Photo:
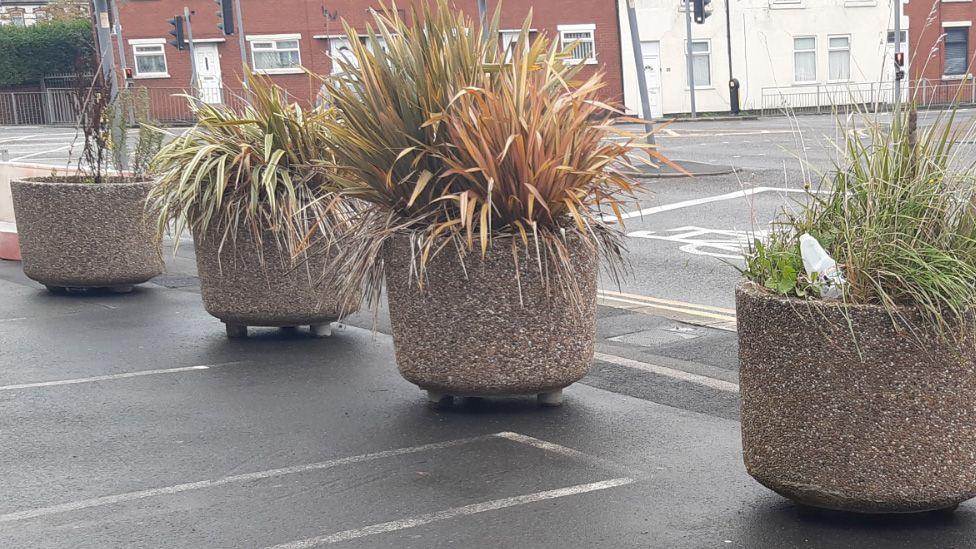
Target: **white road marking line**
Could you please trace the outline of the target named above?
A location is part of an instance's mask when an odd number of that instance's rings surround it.
[[[578,450],[516,432],[500,432],[494,436],[534,447],[541,450],[559,454],[574,459],[597,465],[606,469],[637,478],[643,477],[644,474],[632,468],[605,458],[584,453]]]
[[[678,380],[685,381],[727,392],[739,393],[739,385],[734,383],[701,375],[635,360],[602,353],[594,353],[594,358],[598,360],[673,378]]]
[[[173,494],[241,482],[245,482],[332,468],[343,465],[359,463],[385,458],[451,447],[489,439],[496,435],[487,435],[371,453],[307,464],[234,475],[158,488],[98,497],[9,513],[0,515],[0,523],[12,522],[97,507],[144,499],[162,495]]]
[[[56,134],[32,134],[10,138],[0,139],[0,144],[3,144],[21,141],[28,140],[35,138],[49,138],[54,137],[73,136],[77,135],[74,133],[60,133]]]
[[[0,386],[0,391],[8,391],[35,388],[80,384],[155,375],[167,374],[201,370],[205,370],[217,367],[238,364],[242,361],[236,361],[234,362],[222,363],[207,365],[199,365],[166,369],[157,369],[106,375],[81,378],[28,383]]]
[[[15,162],[26,159],[46,154],[60,151],[71,148],[71,144],[57,148],[48,150],[44,150],[29,154],[17,157],[10,160],[10,162]]]
[[[735,322],[736,318],[732,316],[723,315],[679,307],[649,303],[610,296],[599,296],[604,299],[638,306],[658,309],[675,312],[727,322]]]
[[[731,200],[766,192],[797,193],[804,193],[811,192],[806,190],[797,188],[787,188],[767,187],[761,186],[741,190],[730,193],[708,197],[693,199],[665,205],[646,208],[637,211],[624,213],[620,216],[624,219],[643,216],[715,202]],[[604,215],[603,221],[609,223],[616,221],[616,216],[612,215]]]
[[[405,519],[381,523],[364,527],[277,545],[269,549],[305,549],[328,544],[332,544],[355,539],[417,527],[462,516],[466,516],[543,501],[613,488],[632,484],[636,480],[626,477],[622,477],[603,481],[538,492],[530,494],[488,501],[415,516]]]
[[[703,310],[727,314],[734,318],[736,311],[732,309],[714,306],[657,298],[649,296],[604,290],[600,289],[597,294],[609,296],[629,298],[629,299],[656,304],[663,304]]]

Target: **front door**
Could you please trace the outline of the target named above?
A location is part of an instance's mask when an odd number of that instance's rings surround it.
[[[200,43],[194,45],[194,58],[196,67],[196,75],[197,97],[207,103],[218,104],[223,102],[222,91],[222,79],[217,43]]]
[[[650,106],[651,116],[655,118],[659,118],[663,116],[661,97],[660,56],[660,41],[641,41],[641,47],[646,83]]]

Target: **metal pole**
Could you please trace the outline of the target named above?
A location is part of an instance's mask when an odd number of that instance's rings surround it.
[[[900,52],[901,44],[901,4],[902,0],[893,0],[894,8],[894,52],[896,56]],[[895,66],[895,75],[894,90],[895,94],[894,103],[894,108],[896,114],[900,108],[901,94],[901,83],[897,73],[900,68]]]
[[[191,58],[191,68],[192,72],[190,85],[194,92],[197,92],[196,86],[197,76],[197,68],[194,50],[193,37],[191,25],[191,19],[189,7],[184,7],[183,16],[187,37],[189,53]]]
[[[695,89],[693,66],[692,24],[691,11],[691,0],[684,0],[686,24],[687,44],[687,66],[692,118],[697,118],[696,108]]]
[[[116,45],[118,50],[119,60],[119,70],[124,76],[126,73],[127,63],[122,35],[122,29],[118,10],[117,1],[108,0],[112,11],[112,15],[114,22],[114,33],[116,37]],[[123,87],[128,87],[128,81],[127,78],[124,82]]]
[[[236,28],[238,35],[239,48],[242,62],[242,68],[245,68],[249,66],[247,55],[245,36],[243,25],[243,21],[241,3],[242,0],[230,0],[234,2],[235,10]],[[247,71],[244,69],[243,76],[243,83],[246,88],[248,84],[248,80]]]
[[[635,4],[636,0],[627,0],[627,12],[637,78],[638,91],[641,104],[643,121],[648,144],[655,144],[655,137],[653,133],[652,115],[647,87],[645,68],[643,62],[643,57],[640,40],[638,24],[636,14]]]
[[[478,6],[479,20],[482,27],[482,36],[483,40],[487,41],[489,39],[488,35],[487,14],[487,0],[478,0]]]
[[[94,0],[94,13],[97,39],[102,69],[106,81],[110,84],[111,96],[114,101],[119,89],[117,78],[117,73],[115,69],[115,57],[113,52],[109,11],[107,3],[107,0]]]
[[[730,0],[725,0],[726,24],[727,45],[728,57],[729,77],[730,81],[733,77],[732,56],[731,18],[730,17]]]

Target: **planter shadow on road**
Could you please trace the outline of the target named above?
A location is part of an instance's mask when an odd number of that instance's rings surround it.
[[[918,535],[928,535],[928,547],[971,547],[973,542],[972,531],[976,524],[976,515],[971,508],[961,507],[954,512],[939,511],[911,514],[864,514],[813,508],[795,504],[783,499],[771,497],[758,503],[752,512],[743,517],[742,531],[736,538],[749,540],[755,546],[766,546],[795,547],[801,546],[834,547],[856,546],[855,540],[885,541],[888,547],[917,547]],[[817,539],[817,543],[810,545],[811,539]]]

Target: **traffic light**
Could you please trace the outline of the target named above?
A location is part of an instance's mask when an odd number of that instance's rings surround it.
[[[905,56],[904,52],[897,52],[894,54],[895,70],[896,68],[895,75],[896,80],[902,80],[905,75],[903,68],[904,66]]]
[[[232,35],[235,33],[234,14],[234,0],[215,0],[219,8],[217,15],[219,21],[217,25],[218,29],[222,30],[225,35]]]
[[[167,21],[173,27],[168,33],[175,38],[168,42],[179,50],[183,50],[186,48],[186,44],[184,26],[184,18],[178,15]]]
[[[711,15],[711,11],[706,8],[711,2],[711,0],[693,0],[693,17],[696,24],[703,24],[705,20]]]

